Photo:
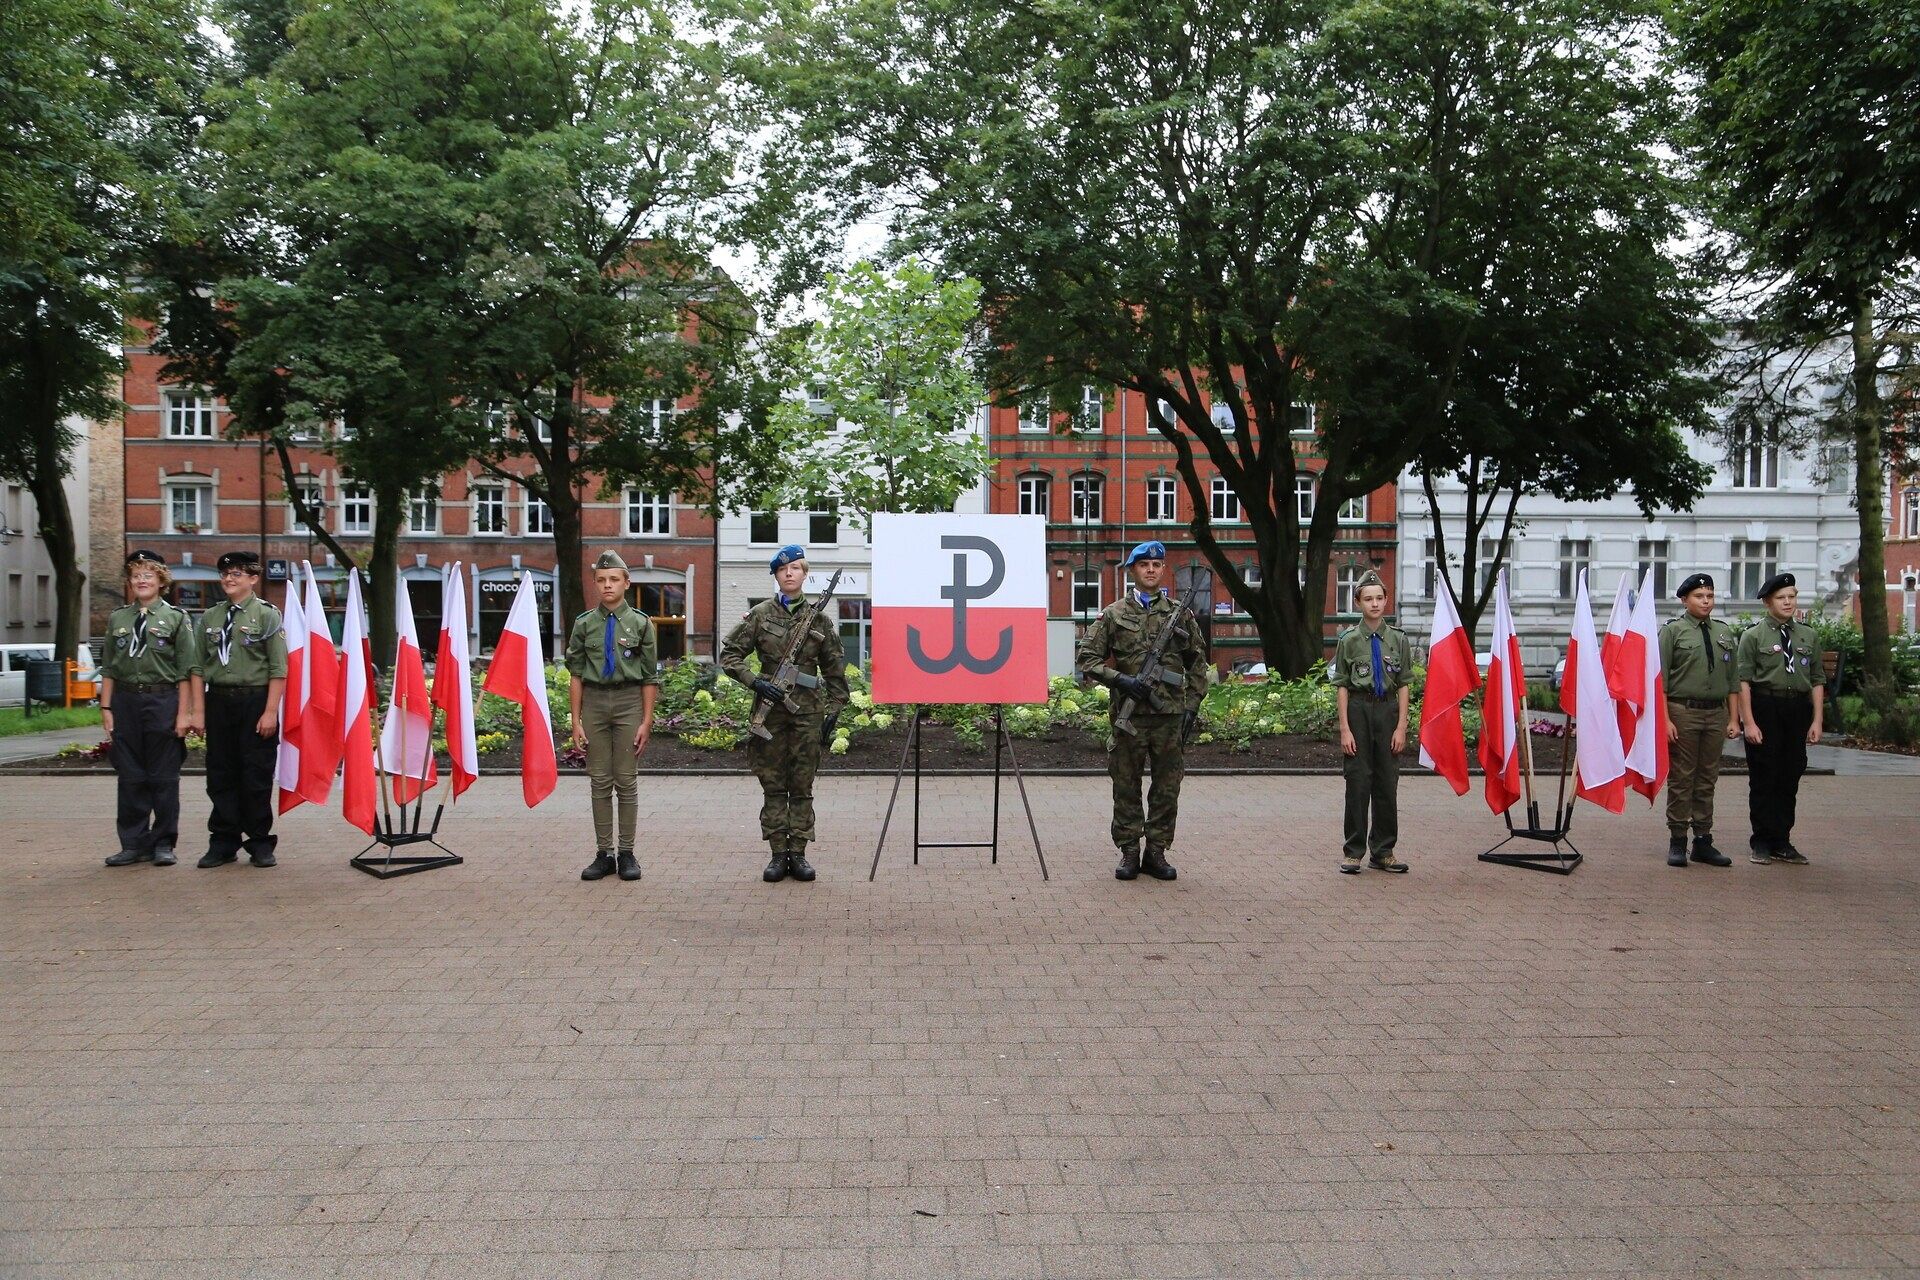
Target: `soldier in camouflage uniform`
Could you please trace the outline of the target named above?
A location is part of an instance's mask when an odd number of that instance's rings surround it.
[[[104,862],[115,867],[150,861],[156,866],[174,866],[179,814],[179,781],[193,709],[190,675],[197,657],[196,632],[188,614],[160,598],[171,579],[163,558],[142,548],[126,558],[126,580],[133,602],[113,612],[107,623],[107,654],[101,669],[100,707],[118,781],[118,851]]]
[[[1162,654],[1166,669],[1184,677],[1184,685],[1148,684],[1136,678],[1156,641],[1176,611],[1176,603],[1159,587],[1165,572],[1165,546],[1157,541],[1136,545],[1124,561],[1135,585],[1123,599],[1108,607],[1084,634],[1076,653],[1076,672],[1081,678],[1106,684],[1111,691],[1109,714],[1116,717],[1128,698],[1135,700],[1131,736],[1115,728],[1109,754],[1109,771],[1113,793],[1112,839],[1122,854],[1115,878],[1133,881],[1142,870],[1156,879],[1175,880],[1177,873],[1165,856],[1174,839],[1179,793],[1184,774],[1184,736],[1207,688],[1207,657],[1199,626],[1189,613]],[[1152,781],[1143,810],[1141,798],[1142,774],[1151,761]]]
[[[640,880],[642,873],[634,849],[637,814],[636,763],[649,741],[660,684],[656,631],[652,620],[627,601],[630,578],[627,564],[615,551],[606,550],[594,562],[594,580],[600,603],[577,618],[570,630],[564,661],[570,673],[571,740],[574,746],[586,750],[597,854],[581,874],[582,880],[595,881],[616,871],[622,881]],[[617,858],[616,862],[615,798],[618,802]]]
[[[1364,621],[1342,633],[1336,644],[1332,679],[1338,690],[1338,712],[1346,781],[1342,874],[1359,874],[1364,853],[1373,869],[1406,874],[1409,865],[1396,859],[1398,757],[1405,748],[1410,716],[1411,644],[1403,631],[1386,623],[1387,593],[1380,575],[1370,570],[1361,577],[1354,593]]]
[[[804,851],[815,835],[813,786],[820,753],[848,699],[844,650],[831,618],[816,612],[807,637],[794,659],[800,672],[819,675],[818,688],[795,687],[790,694],[800,711],[787,711],[771,678],[786,654],[796,613],[805,604],[804,587],[807,569],[804,547],[790,544],[780,549],[769,564],[777,586],[776,596],[753,607],[727,637],[719,654],[722,671],[773,704],[764,722],[771,738],[748,737],[748,761],[763,789],[761,829],[772,855],[762,877],[771,884],[790,876],[804,882],[816,877]],[[749,664],[749,656],[758,654],[758,673]]]

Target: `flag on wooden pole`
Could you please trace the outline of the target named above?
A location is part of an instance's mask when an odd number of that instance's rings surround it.
[[[461,563],[451,564],[443,581],[441,628],[438,639],[432,697],[445,714],[446,739],[452,768],[452,791],[457,797],[479,776],[467,625],[465,581]]]
[[[437,770],[432,743],[433,706],[428,697],[423,658],[406,580],[396,579],[396,644],[392,688],[381,735],[380,763],[390,778],[395,802],[405,805],[435,785]]]
[[[1607,687],[1599,644],[1595,634],[1586,571],[1579,574],[1573,624],[1562,687],[1562,704],[1576,726],[1576,794],[1616,814],[1624,810],[1626,760],[1620,741],[1616,705]]]
[[[486,692],[517,702],[523,715],[522,766],[523,796],[527,807],[536,806],[554,790],[557,782],[557,763],[531,574],[525,570],[482,686]]]
[[[1478,754],[1485,776],[1484,795],[1490,810],[1501,815],[1521,798],[1522,790],[1518,718],[1525,693],[1525,679],[1520,650],[1511,615],[1507,570],[1499,572],[1495,601],[1495,619],[1490,662],[1484,688]]]
[[[340,663],[310,563],[303,562],[306,578],[302,604],[306,634],[305,699],[302,708],[302,750],[300,756],[300,793],[307,802],[324,805],[329,799],[340,762]]]
[[[1433,620],[1419,730],[1419,762],[1444,776],[1458,795],[1465,795],[1470,788],[1460,703],[1480,684],[1471,636],[1464,630],[1450,589],[1442,582]]]
[[[301,789],[301,746],[304,729],[304,709],[308,696],[307,665],[308,649],[304,608],[298,594],[299,581],[296,569],[288,578],[282,614],[282,628],[287,650],[287,673],[280,719],[280,739],[276,764],[278,812],[282,814],[306,801]]]
[[[343,817],[370,835],[374,833],[379,791],[372,742],[372,702],[377,690],[369,682],[364,654],[367,637],[357,567],[349,570],[347,606],[342,641],[342,670],[340,716],[343,775]]]

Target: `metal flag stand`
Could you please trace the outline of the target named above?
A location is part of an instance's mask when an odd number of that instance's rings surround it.
[[[932,842],[921,839],[921,725],[927,709],[922,705],[914,704],[902,756],[894,777],[893,786],[869,875],[871,883],[875,878],[908,761],[911,756],[914,782],[913,795],[914,865],[919,865],[921,849],[956,849],[987,848],[991,850],[991,862],[997,865],[1000,821],[1000,801],[1003,751],[1018,786],[1043,879],[1050,879],[1035,821],[1010,736],[1004,726],[1004,705],[996,704],[994,710],[995,758],[991,836],[988,841]]]
[[[389,793],[385,754],[382,750],[379,716],[369,715],[370,729],[374,738],[375,761],[381,789],[381,815],[377,818],[372,842],[349,862],[351,866],[379,879],[384,879],[461,864],[465,860],[437,841],[437,830],[446,806],[444,798],[437,804],[435,816],[426,832],[419,830],[425,798],[424,788],[413,800],[410,823],[406,800],[398,805],[398,821],[388,806]],[[399,753],[403,762],[408,758],[407,716],[401,716]],[[395,850],[424,844],[440,851],[436,854],[420,853],[396,857]],[[429,753],[433,751],[431,738],[432,702],[428,701]],[[454,772],[450,765],[446,785],[451,793]],[[384,856],[367,856],[374,848],[385,848]],[[377,695],[377,686],[369,682],[369,697]]]
[[[1502,815],[1508,835],[1490,849],[1478,855],[1480,861],[1527,868],[1568,876],[1584,859],[1569,837],[1575,801],[1567,798],[1568,767],[1576,746],[1574,719],[1568,718],[1551,827],[1541,825],[1540,805],[1533,793],[1534,763],[1530,729],[1530,716],[1523,688],[1520,704],[1521,741],[1523,745],[1525,796],[1528,817],[1526,826],[1516,827],[1510,809]],[[1500,852],[1505,846],[1516,839],[1550,846],[1545,849],[1521,847],[1511,852]]]

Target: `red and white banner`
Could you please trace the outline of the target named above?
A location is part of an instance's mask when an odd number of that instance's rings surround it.
[[[1634,604],[1633,579],[1623,571],[1605,635],[1601,639],[1601,656],[1609,693],[1617,704],[1617,717],[1622,748],[1629,751],[1634,745],[1638,715],[1645,702],[1647,686],[1644,678],[1647,650],[1644,640],[1631,626]]]
[[[1634,638],[1628,653],[1637,653],[1643,667],[1636,684],[1644,693],[1636,716],[1636,729],[1626,756],[1628,784],[1651,802],[1666,780],[1669,767],[1668,719],[1657,637],[1657,620],[1654,607],[1652,568],[1643,576],[1630,620],[1629,635]]]
[[[340,665],[310,563],[302,562],[306,575],[303,606],[307,653],[301,714],[300,793],[307,802],[324,805],[329,799],[340,762]]]
[[[1574,617],[1561,693],[1562,705],[1574,722],[1576,733],[1576,794],[1616,814],[1624,810],[1626,761],[1619,734],[1616,704],[1608,688],[1592,615],[1586,571],[1579,574]]]
[[[528,807],[536,806],[556,788],[557,762],[539,633],[535,594],[530,572],[524,572],[483,684],[484,691],[516,702],[521,707],[523,728],[522,757],[523,796]]]
[[[396,576],[396,640],[393,681],[380,739],[380,764],[390,777],[395,802],[405,805],[435,785],[437,772],[432,743],[432,704],[428,697],[422,653],[406,580]]]
[[[280,718],[280,738],[276,768],[279,813],[283,814],[305,801],[300,789],[303,712],[308,695],[306,675],[308,649],[304,609],[298,593],[299,581],[296,569],[288,578],[282,614],[282,628],[287,650],[287,673]]]
[[[1484,686],[1478,756],[1485,775],[1484,794],[1489,808],[1498,815],[1507,812],[1523,795],[1521,775],[1521,728],[1518,722],[1526,685],[1519,643],[1511,615],[1507,571],[1503,567],[1498,576],[1495,600],[1495,621],[1489,667]]]
[[[341,647],[343,652],[340,711],[343,776],[343,817],[370,835],[374,832],[378,804],[378,788],[372,738],[372,703],[377,691],[369,679],[369,668],[363,656],[367,650],[368,638],[358,568],[349,569],[346,610]]]
[[[478,765],[467,626],[465,583],[461,564],[456,562],[448,568],[443,584],[441,619],[432,692],[433,702],[445,712],[446,739],[453,772],[452,789],[456,798],[478,777]]]
[[[873,698],[880,703],[1042,703],[1048,696],[1046,637],[1048,602],[1044,516],[879,514],[874,517],[872,600]]]
[[[1443,581],[1435,605],[1419,731],[1419,763],[1443,775],[1458,796],[1469,791],[1468,762],[1460,704],[1480,683],[1471,636],[1463,629],[1450,588]]]

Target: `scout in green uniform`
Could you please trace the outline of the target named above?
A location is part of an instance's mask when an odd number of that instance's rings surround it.
[[[114,867],[149,861],[158,866],[174,866],[178,829],[180,772],[185,752],[184,739],[194,719],[190,676],[196,656],[195,631],[188,614],[160,598],[171,578],[161,556],[143,548],[126,557],[126,583],[133,602],[112,612],[107,624],[107,654],[101,670],[100,708],[118,779],[118,852],[104,861]]]
[[[1670,834],[1668,865],[1685,868],[1689,857],[1687,839],[1692,832],[1691,860],[1713,866],[1730,866],[1732,860],[1713,846],[1714,796],[1724,742],[1739,735],[1734,634],[1725,623],[1711,617],[1715,603],[1715,584],[1710,574],[1694,573],[1681,582],[1676,593],[1687,612],[1665,623],[1659,634],[1662,681],[1668,709],[1670,756],[1666,813]]]
[[[1758,865],[1776,861],[1804,866],[1809,860],[1794,847],[1789,837],[1794,824],[1798,788],[1807,764],[1806,747],[1822,737],[1824,678],[1818,633],[1795,619],[1798,586],[1792,573],[1776,574],[1761,587],[1760,598],[1767,605],[1767,616],[1742,634],[1735,652],[1749,773],[1750,860]]]
[[[1398,757],[1406,746],[1413,656],[1406,633],[1384,622],[1389,597],[1379,574],[1369,570],[1359,581],[1355,596],[1363,621],[1341,634],[1337,642],[1332,677],[1336,684],[1345,787],[1345,805],[1342,874],[1359,874],[1363,852],[1374,869],[1405,874],[1409,865],[1396,859]]]
[[[1114,729],[1108,758],[1113,800],[1110,834],[1122,857],[1114,873],[1121,880],[1134,880],[1142,870],[1156,879],[1173,881],[1178,873],[1165,857],[1175,835],[1179,795],[1184,775],[1184,737],[1190,717],[1196,714],[1207,687],[1205,643],[1191,613],[1182,617],[1162,656],[1166,669],[1184,678],[1179,688],[1158,681],[1151,686],[1137,677],[1157,640],[1176,612],[1175,602],[1161,589],[1166,555],[1164,544],[1154,541],[1135,545],[1124,562],[1134,584],[1124,598],[1109,606],[1084,634],[1076,652],[1076,673],[1083,679],[1097,681],[1110,687],[1109,716],[1116,717],[1126,699],[1134,699],[1133,735]],[[1153,776],[1143,809],[1141,798],[1142,776],[1150,761]]]
[[[261,571],[257,553],[229,552],[216,561],[226,602],[206,610],[198,625],[196,661],[192,666],[196,722],[206,734],[207,793],[211,802],[209,849],[196,865],[207,868],[233,863],[244,846],[256,868],[276,865],[273,825],[280,710],[287,671],[286,643],[280,612],[255,594]]]
[[[748,760],[762,787],[761,831],[772,853],[762,878],[771,884],[790,876],[804,882],[816,878],[804,850],[815,834],[813,787],[820,751],[832,735],[835,722],[848,700],[844,650],[831,619],[817,612],[795,660],[800,671],[820,678],[816,688],[796,687],[790,694],[800,711],[787,711],[768,675],[776,670],[788,649],[795,612],[803,605],[807,568],[804,548],[791,544],[781,548],[770,563],[778,595],[753,607],[727,637],[719,654],[722,671],[773,703],[765,722],[771,738],[749,737]],[[750,654],[759,657],[759,674],[748,664]]]
[[[642,878],[634,849],[637,808],[636,765],[649,740],[660,683],[656,632],[652,621],[626,599],[630,581],[627,565],[614,550],[602,552],[593,565],[599,604],[575,619],[564,654],[569,676],[573,744],[587,751],[597,854],[581,875],[582,880],[595,881],[616,870],[614,802],[618,797],[617,871],[622,881]]]

